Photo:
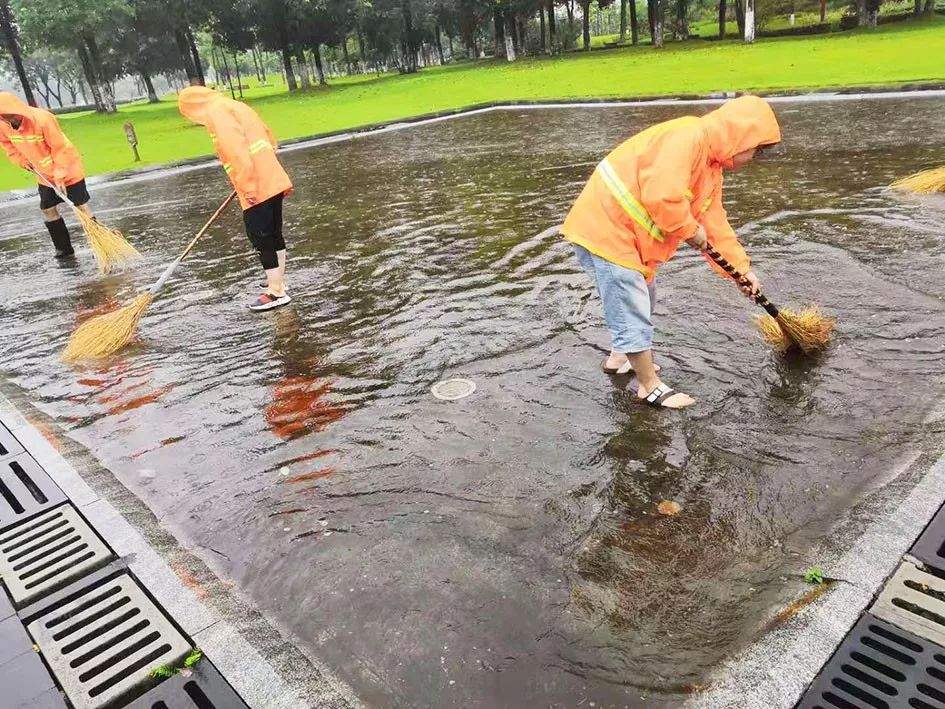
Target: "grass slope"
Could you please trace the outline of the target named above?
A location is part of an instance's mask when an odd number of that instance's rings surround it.
[[[766,89],[813,88],[903,83],[926,80],[945,80],[945,18],[937,17],[882,26],[878,29],[809,37],[762,40],[751,46],[735,41],[716,42],[694,41],[669,45],[660,51],[647,47],[627,47],[604,52],[576,53],[554,58],[526,58],[514,63],[486,61],[426,69],[413,76],[356,77],[334,81],[330,87],[290,95],[279,87],[261,87],[246,91],[246,99],[258,110],[281,140],[497,100],[562,99]],[[135,167],[121,125],[132,120],[139,138],[143,164],[163,163],[213,152],[204,128],[190,125],[177,113],[175,100],[169,99],[153,105],[143,104],[122,107],[118,114],[105,116],[85,112],[60,116],[61,125],[82,152],[89,175]],[[0,189],[29,187],[32,179],[6,161],[0,160]]]

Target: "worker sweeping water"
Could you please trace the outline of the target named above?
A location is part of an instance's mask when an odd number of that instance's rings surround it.
[[[781,142],[780,128],[772,108],[761,98],[746,95],[728,102],[703,117],[684,117],[655,125],[621,144],[599,164],[569,213],[560,233],[572,243],[579,261],[596,282],[603,303],[605,319],[612,338],[612,349],[602,366],[608,374],[636,374],[638,398],[650,405],[678,409],[693,404],[695,399],[662,383],[652,355],[653,326],[651,316],[656,294],[654,280],[658,266],[672,257],[683,240],[706,254],[706,258],[723,276],[736,272],[738,285],[748,296],[760,296],[760,283],[750,267],[750,260],[729,223],[722,202],[722,170],[738,170],[750,162],[760,150]],[[719,259],[727,264],[729,274],[718,263]]]
[[[58,209],[64,201],[60,195],[66,195],[75,206],[89,217],[93,216],[88,204],[90,200],[85,181],[85,175],[80,154],[61,129],[55,116],[46,110],[29,106],[13,93],[0,91],[0,143],[11,163],[36,174],[39,185],[40,208],[55,249],[55,256],[60,259],[72,257],[74,252],[69,230]]]
[[[275,154],[277,144],[270,129],[250,107],[203,86],[192,86],[181,90],[179,97],[179,111],[188,119],[207,128],[223,167],[237,193],[243,212],[246,232],[259,257],[266,275],[265,291],[248,306],[252,311],[266,311],[290,303],[285,283],[286,247],[282,231],[282,213],[283,197],[292,192],[292,183]]]

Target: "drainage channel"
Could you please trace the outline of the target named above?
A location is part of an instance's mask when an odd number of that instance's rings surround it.
[[[945,504],[934,516],[875,598],[815,678],[797,705],[797,709],[945,709]]]
[[[248,706],[191,638],[154,598],[94,525],[85,517],[9,428],[0,423],[0,604],[0,703],[4,707],[95,709],[132,706],[138,709],[238,709]]]

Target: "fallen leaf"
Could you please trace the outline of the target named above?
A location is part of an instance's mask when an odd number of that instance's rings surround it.
[[[681,506],[674,501],[668,500],[663,500],[657,506],[658,512],[664,515],[671,516],[678,514],[681,510]]]

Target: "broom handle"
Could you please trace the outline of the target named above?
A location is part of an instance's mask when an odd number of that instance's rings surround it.
[[[155,283],[148,289],[153,296],[161,289],[177,267],[189,253],[195,245],[199,239],[204,234],[236,196],[236,191],[232,191],[195,236],[177,259],[171,262]]]
[[[59,198],[70,205],[74,210],[78,210],[78,207],[71,201],[67,195],[60,192],[54,184],[52,183],[28,161],[27,161],[30,167],[30,171],[42,180],[45,184],[47,186],[53,190]]]
[[[706,243],[704,251],[715,263],[734,279],[739,286],[743,287],[754,288],[753,284],[740,272],[734,267],[710,244]],[[756,303],[767,311],[772,317],[777,318],[779,313],[778,308],[768,300],[766,296],[759,290],[754,296],[750,296]]]

